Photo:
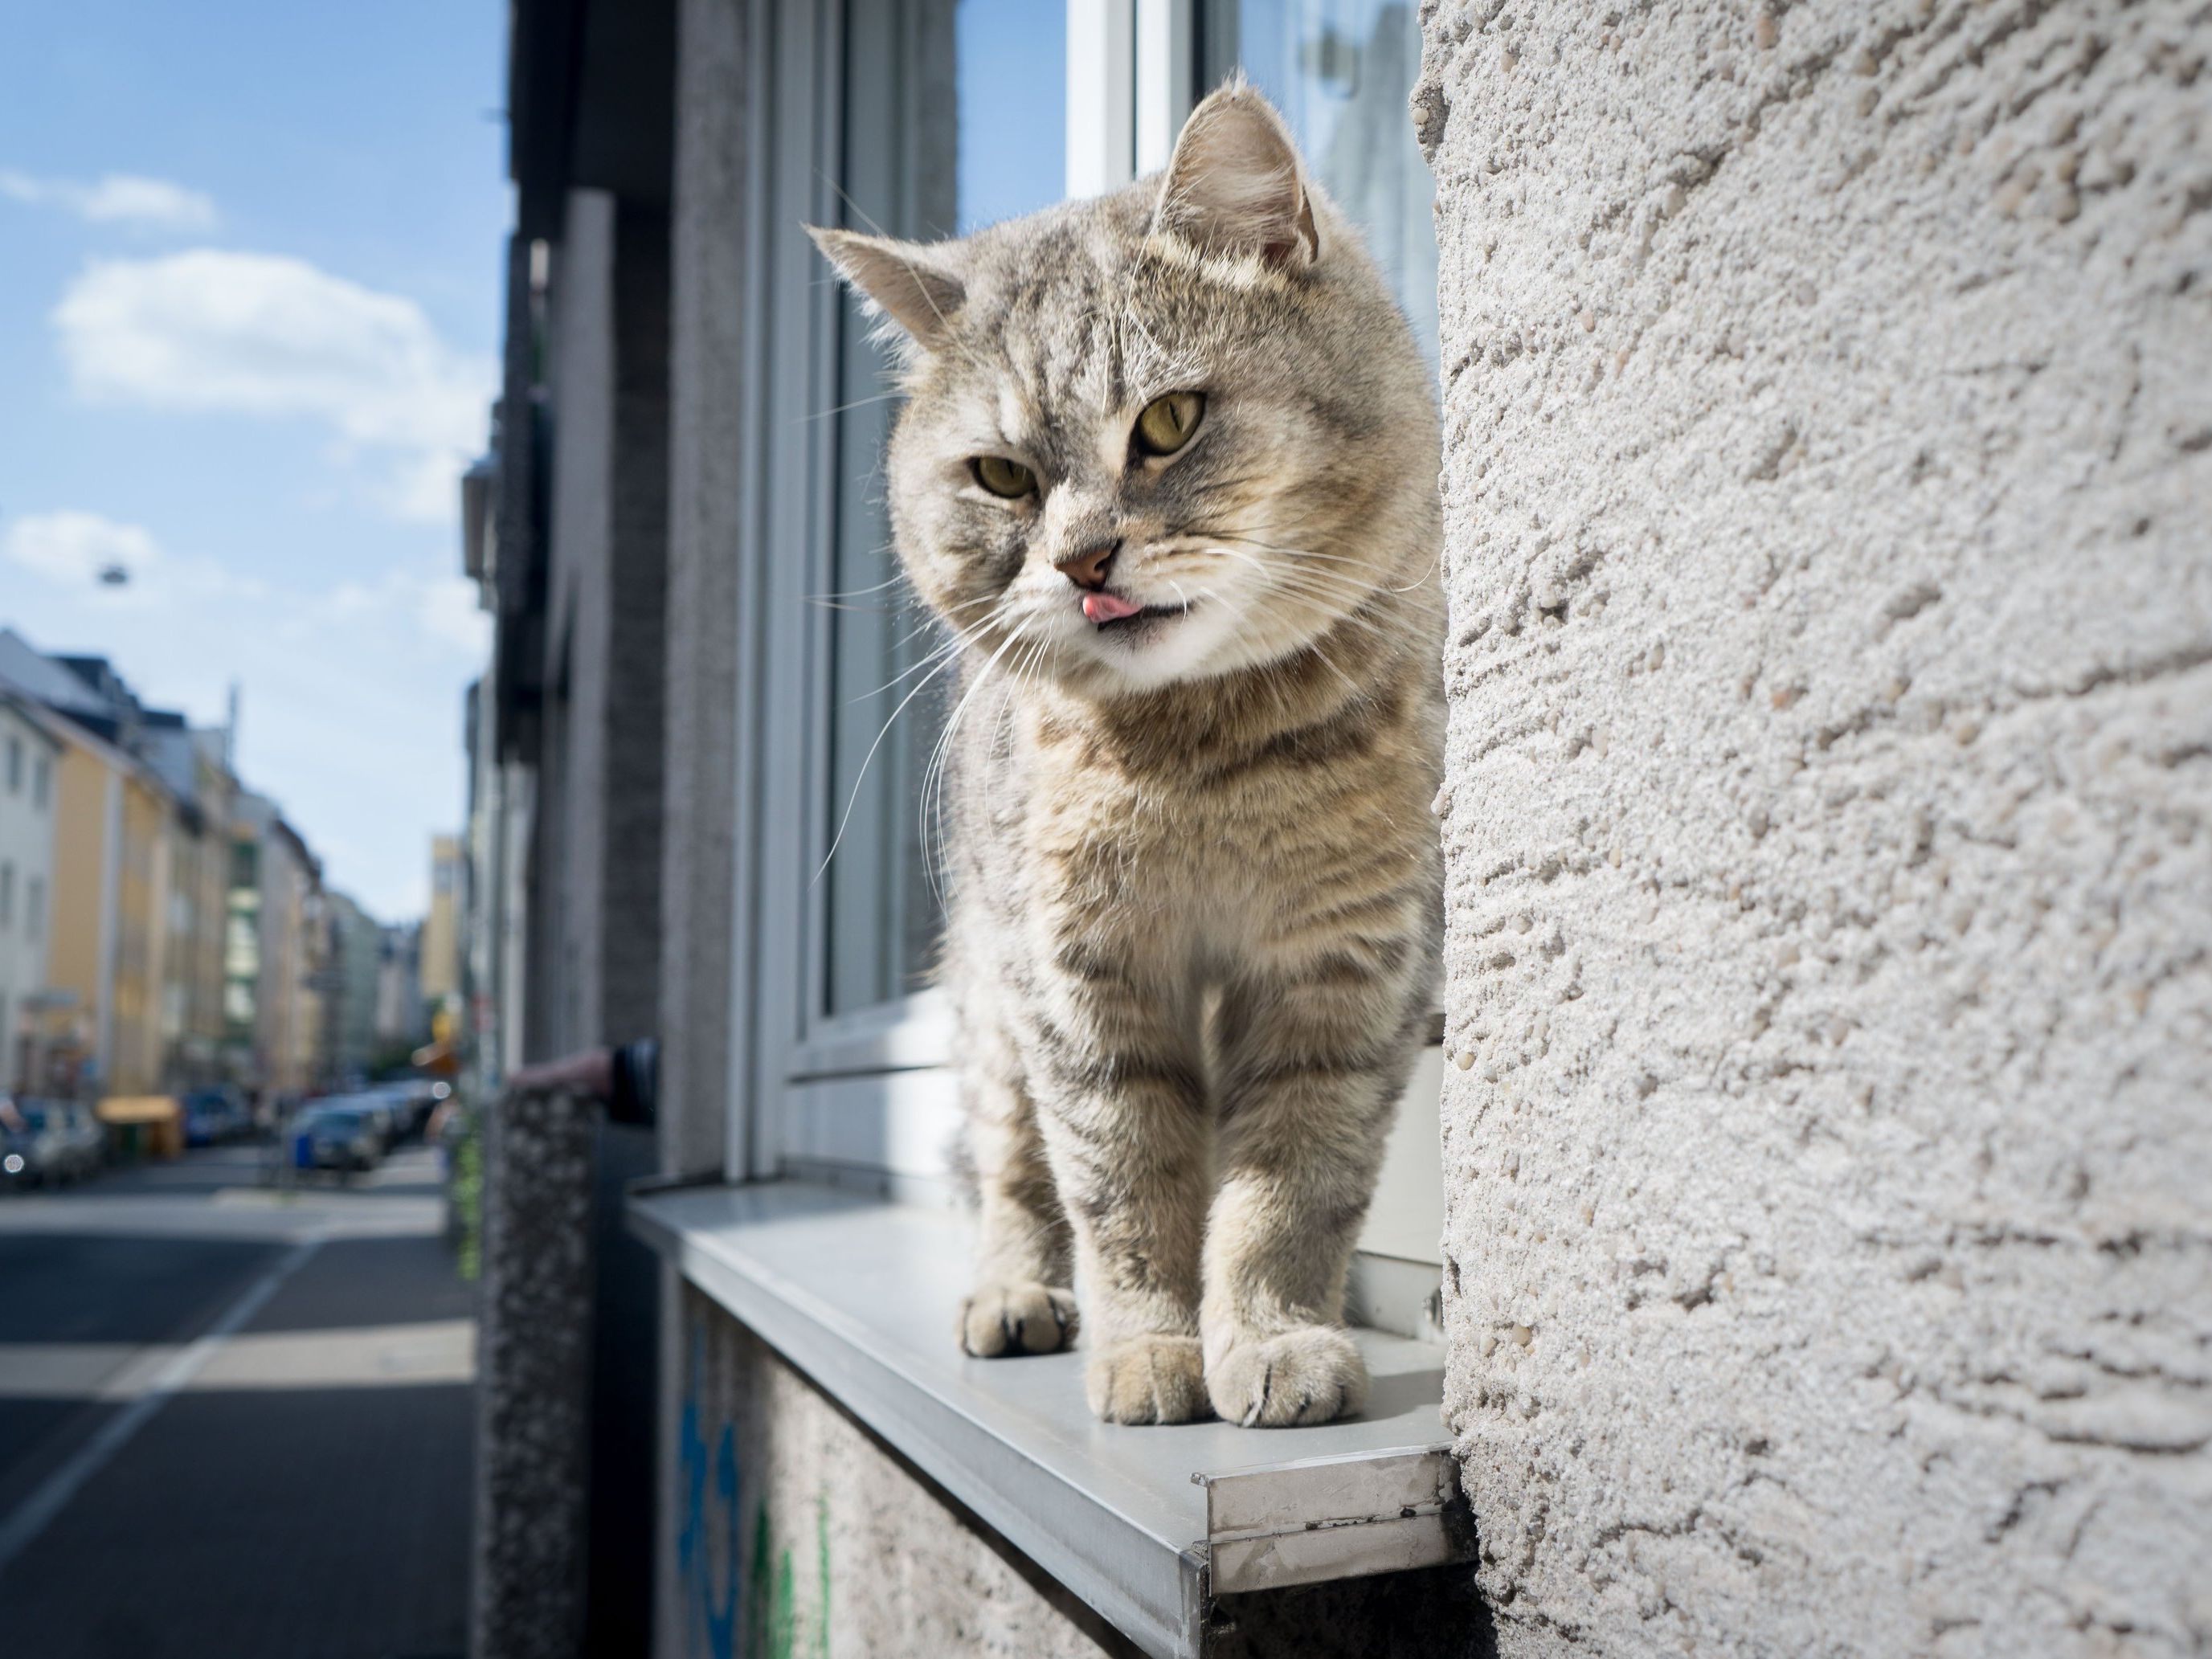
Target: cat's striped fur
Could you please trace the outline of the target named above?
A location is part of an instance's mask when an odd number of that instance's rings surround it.
[[[1425,1023],[1438,948],[1440,862],[1431,817],[1440,741],[1437,428],[1425,366],[1357,237],[1306,178],[1278,118],[1254,92],[1232,85],[1194,112],[1166,176],[949,243],[915,246],[823,232],[824,248],[912,343],[889,474],[901,556],[921,592],[959,633],[963,681],[950,737],[948,989],[955,1003],[982,1218],[978,1285],[961,1314],[961,1340],[974,1355],[1049,1350],[1073,1339],[1078,1284],[1091,1404],[1109,1421],[1315,1422],[1359,1407],[1366,1377],[1340,1320],[1348,1257],[1370,1201],[1385,1134]],[[1206,395],[1200,434],[1164,462],[1139,455],[1127,434],[1146,401],[1180,389]],[[1086,621],[1067,561],[1105,546],[1109,591],[1150,611],[1109,627]],[[1008,502],[974,486],[972,456],[1017,459],[1037,477],[1035,496]]]

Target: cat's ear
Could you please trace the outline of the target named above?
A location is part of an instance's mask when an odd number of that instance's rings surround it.
[[[871,310],[895,325],[926,349],[934,344],[966,301],[965,286],[945,257],[943,245],[917,244],[842,229],[807,227],[809,235],[842,275],[866,301]]]
[[[1320,257],[1319,237],[1304,166],[1288,128],[1266,98],[1238,76],[1204,99],[1186,121],[1162,183],[1152,228],[1182,239],[1206,252],[1256,254],[1277,267],[1302,270]]]

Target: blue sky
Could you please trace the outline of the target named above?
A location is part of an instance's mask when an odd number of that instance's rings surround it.
[[[174,3],[174,0],[0,0],[0,620],[45,649],[104,652],[149,702],[219,721],[228,682],[242,686],[240,767],[249,785],[276,799],[325,859],[326,878],[388,919],[418,913],[427,897],[428,837],[462,814],[461,695],[483,663],[485,630],[459,571],[453,480],[461,460],[482,447],[496,352],[502,235],[510,219],[501,122],[504,7],[495,3]],[[133,569],[127,587],[102,586],[96,568],[117,562]]]

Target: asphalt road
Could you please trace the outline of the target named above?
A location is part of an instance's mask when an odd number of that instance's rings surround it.
[[[269,1185],[259,1148],[198,1152],[176,1163],[109,1174],[71,1193],[0,1195],[0,1654],[27,1659],[459,1659],[465,1644],[474,1352],[471,1292],[453,1273],[432,1153],[407,1148],[357,1187],[286,1191]]]

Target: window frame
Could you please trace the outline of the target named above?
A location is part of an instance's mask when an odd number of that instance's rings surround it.
[[[830,1013],[826,953],[832,945],[826,884],[817,878],[842,804],[830,801],[835,612],[810,599],[834,590],[842,422],[810,416],[836,406],[844,300],[793,223],[839,223],[848,118],[845,87],[848,46],[876,49],[848,20],[872,0],[840,0],[812,9],[756,8],[759,49],[748,54],[750,249],[745,264],[746,407],[740,424],[746,527],[738,553],[745,670],[739,674],[738,854],[726,1173],[733,1181],[793,1176],[939,1203],[954,1194],[945,1157],[959,1118],[950,1012],[940,992],[923,990],[864,1008]],[[1222,31],[1199,0],[1067,0],[1066,194],[1095,194],[1164,164]],[[1406,1094],[1354,1276],[1354,1312],[1389,1329],[1419,1330],[1431,1316],[1443,1215],[1437,1130],[1442,1052],[1431,1043]]]

